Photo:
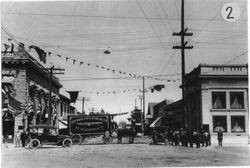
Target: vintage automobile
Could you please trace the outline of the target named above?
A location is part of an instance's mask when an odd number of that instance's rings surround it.
[[[151,129],[151,144],[157,144],[159,142],[163,142],[166,146],[168,143],[168,132],[169,128],[168,126],[163,124],[165,122],[161,122],[165,119],[163,118],[159,117],[150,125]]]
[[[29,126],[29,135],[27,141],[27,145],[28,143],[29,147],[34,149],[44,144],[49,145],[61,145],[64,147],[70,147],[72,144],[72,140],[69,136],[65,135],[61,135],[57,133],[58,128],[56,127],[45,125],[33,125]]]

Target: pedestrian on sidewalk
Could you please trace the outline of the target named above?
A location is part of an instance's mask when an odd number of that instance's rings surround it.
[[[211,134],[209,130],[208,133],[208,145],[211,146]]]
[[[14,139],[15,143],[15,147],[20,147],[20,140],[21,134],[19,130],[17,130],[17,132],[15,134]]]
[[[25,147],[25,143],[27,138],[28,138],[27,134],[25,130],[23,130],[23,132],[21,134],[20,138],[22,143],[22,147]]]
[[[9,138],[8,140],[8,135],[7,134],[3,136],[3,143],[6,149],[7,147],[8,149],[8,144]]]
[[[223,134],[223,133],[220,128],[218,134],[217,132],[218,145],[221,146],[222,146]]]

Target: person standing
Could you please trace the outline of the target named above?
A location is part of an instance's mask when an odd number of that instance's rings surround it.
[[[23,132],[21,134],[20,138],[22,143],[22,147],[25,147],[25,142],[27,138],[27,135],[25,130],[23,130]]]
[[[207,147],[209,145],[209,141],[208,132],[204,132],[204,138],[205,146]]]
[[[223,133],[220,128],[218,134],[217,132],[218,145],[221,146],[222,146],[223,134]]]
[[[208,146],[211,146],[211,135],[209,130],[208,135]]]
[[[20,147],[20,139],[21,135],[18,129],[17,132],[15,134],[15,147]]]
[[[199,131],[197,130],[195,137],[196,141],[196,147],[199,148],[200,148],[201,139],[201,135]]]

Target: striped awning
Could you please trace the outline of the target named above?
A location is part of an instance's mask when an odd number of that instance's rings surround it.
[[[160,126],[161,124],[162,117],[159,117],[149,126],[153,128],[156,127]]]

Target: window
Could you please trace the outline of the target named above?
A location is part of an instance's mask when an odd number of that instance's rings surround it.
[[[214,132],[218,132],[220,130],[224,132],[227,132],[227,120],[226,116],[213,116],[213,130]]]
[[[243,116],[231,116],[231,128],[232,132],[245,132],[245,117]]]
[[[230,108],[233,109],[244,109],[244,99],[243,92],[230,92]]]
[[[225,109],[226,107],[226,93],[224,92],[212,92],[212,108],[215,109]]]

